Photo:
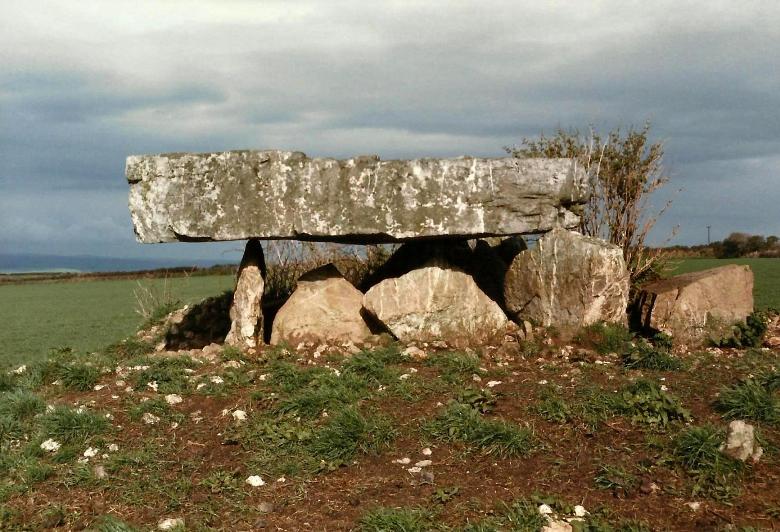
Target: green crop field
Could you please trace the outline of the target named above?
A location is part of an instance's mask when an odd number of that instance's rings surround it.
[[[234,280],[231,276],[194,276],[168,279],[120,280],[94,280],[32,283],[0,286],[0,367],[32,361],[43,357],[51,348],[65,346],[84,352],[97,349],[123,338],[134,332],[143,320],[137,312],[136,290],[141,286],[158,296],[168,293],[175,300],[191,302],[232,289]]]
[[[754,273],[755,282],[754,289],[755,306],[759,309],[772,308],[780,309],[780,259],[768,258],[744,258],[740,259],[683,259],[675,261],[670,265],[674,267],[668,274],[673,275],[704,270],[730,264],[736,264],[749,265]]]

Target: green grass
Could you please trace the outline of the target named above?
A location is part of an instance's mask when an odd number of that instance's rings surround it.
[[[80,352],[92,351],[133,333],[144,320],[136,312],[136,298],[133,291],[139,287],[137,280],[90,280],[70,282],[46,282],[0,286],[0,364],[0,368],[42,359],[50,349],[66,345]],[[173,298],[186,302],[192,302],[233,288],[233,278],[229,276],[199,276],[195,277],[168,279],[167,284]],[[161,292],[166,281],[162,279],[140,281],[145,286]]]
[[[773,424],[780,423],[780,398],[776,392],[779,380],[776,373],[765,376],[760,380],[748,379],[721,390],[714,406],[726,419],[748,419]]]
[[[516,457],[528,455],[538,446],[531,430],[500,419],[486,419],[472,406],[465,404],[453,402],[442,411],[439,415],[426,425],[425,430],[431,437],[443,441],[457,441],[479,450],[486,454],[498,456],[502,458]]]
[[[755,279],[754,289],[755,305],[757,309],[780,308],[780,259],[764,258],[718,259],[684,259],[672,261],[670,265],[673,269],[667,275],[674,275],[708,269],[731,264],[749,265],[754,273]]]
[[[364,514],[359,523],[359,530],[362,532],[424,532],[432,529],[432,516],[430,512],[421,508],[394,508],[380,507],[371,510]]]

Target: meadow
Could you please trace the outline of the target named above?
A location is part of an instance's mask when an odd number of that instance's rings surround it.
[[[136,311],[138,307],[136,292],[141,288],[159,297],[167,297],[184,302],[192,302],[233,289],[233,276],[217,276],[201,276],[135,280],[126,279],[46,282],[0,285],[0,367],[30,362],[41,359],[53,348],[68,346],[79,352],[96,350],[131,335],[144,320]]]
[[[233,288],[233,279],[230,275],[179,277],[170,279],[118,280],[97,280],[62,282],[39,282],[0,286],[0,367],[39,360],[53,348],[68,346],[79,352],[95,350],[125,337],[137,329],[143,320],[137,312],[136,292],[140,285],[158,295],[168,292],[170,298],[184,302],[192,302]],[[780,308],[780,259],[687,259],[673,262],[671,274],[702,270],[730,263],[750,265],[755,274],[755,295],[757,308]]]

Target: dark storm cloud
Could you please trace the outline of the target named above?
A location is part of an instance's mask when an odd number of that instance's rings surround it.
[[[665,142],[673,188],[683,188],[653,237],[660,242],[672,226],[680,225],[679,242],[701,241],[701,226],[780,234],[775,205],[780,199],[780,90],[780,66],[774,52],[780,45],[780,9],[768,3],[643,3],[555,4],[504,1],[468,2],[204,2],[196,10],[181,2],[153,3],[116,1],[109,13],[101,2],[85,2],[64,7],[56,2],[25,3],[9,0],[0,34],[0,246],[32,250],[52,245],[81,252],[122,254],[197,253],[194,247],[142,247],[133,243],[125,202],[124,157],[133,153],[259,148],[301,149],[312,155],[346,156],[375,152],[386,158],[469,154],[495,156],[523,137],[564,127],[607,129],[652,121],[654,137]],[[662,205],[672,188],[653,200]]]

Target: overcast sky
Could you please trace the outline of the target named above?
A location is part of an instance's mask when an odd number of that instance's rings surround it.
[[[3,0],[0,10],[0,252],[14,252],[212,258],[237,245],[136,245],[126,205],[125,157],[130,154],[244,148],[301,150],[310,155],[346,157],[373,152],[384,158],[458,155],[501,156],[502,147],[560,126],[611,128],[652,121],[654,138],[666,142],[666,165],[672,177],[668,190],[683,188],[652,237],[658,243],[679,224],[678,244],[703,242],[709,224],[715,240],[734,230],[780,235],[780,2],[667,2],[375,1],[96,1]]]

